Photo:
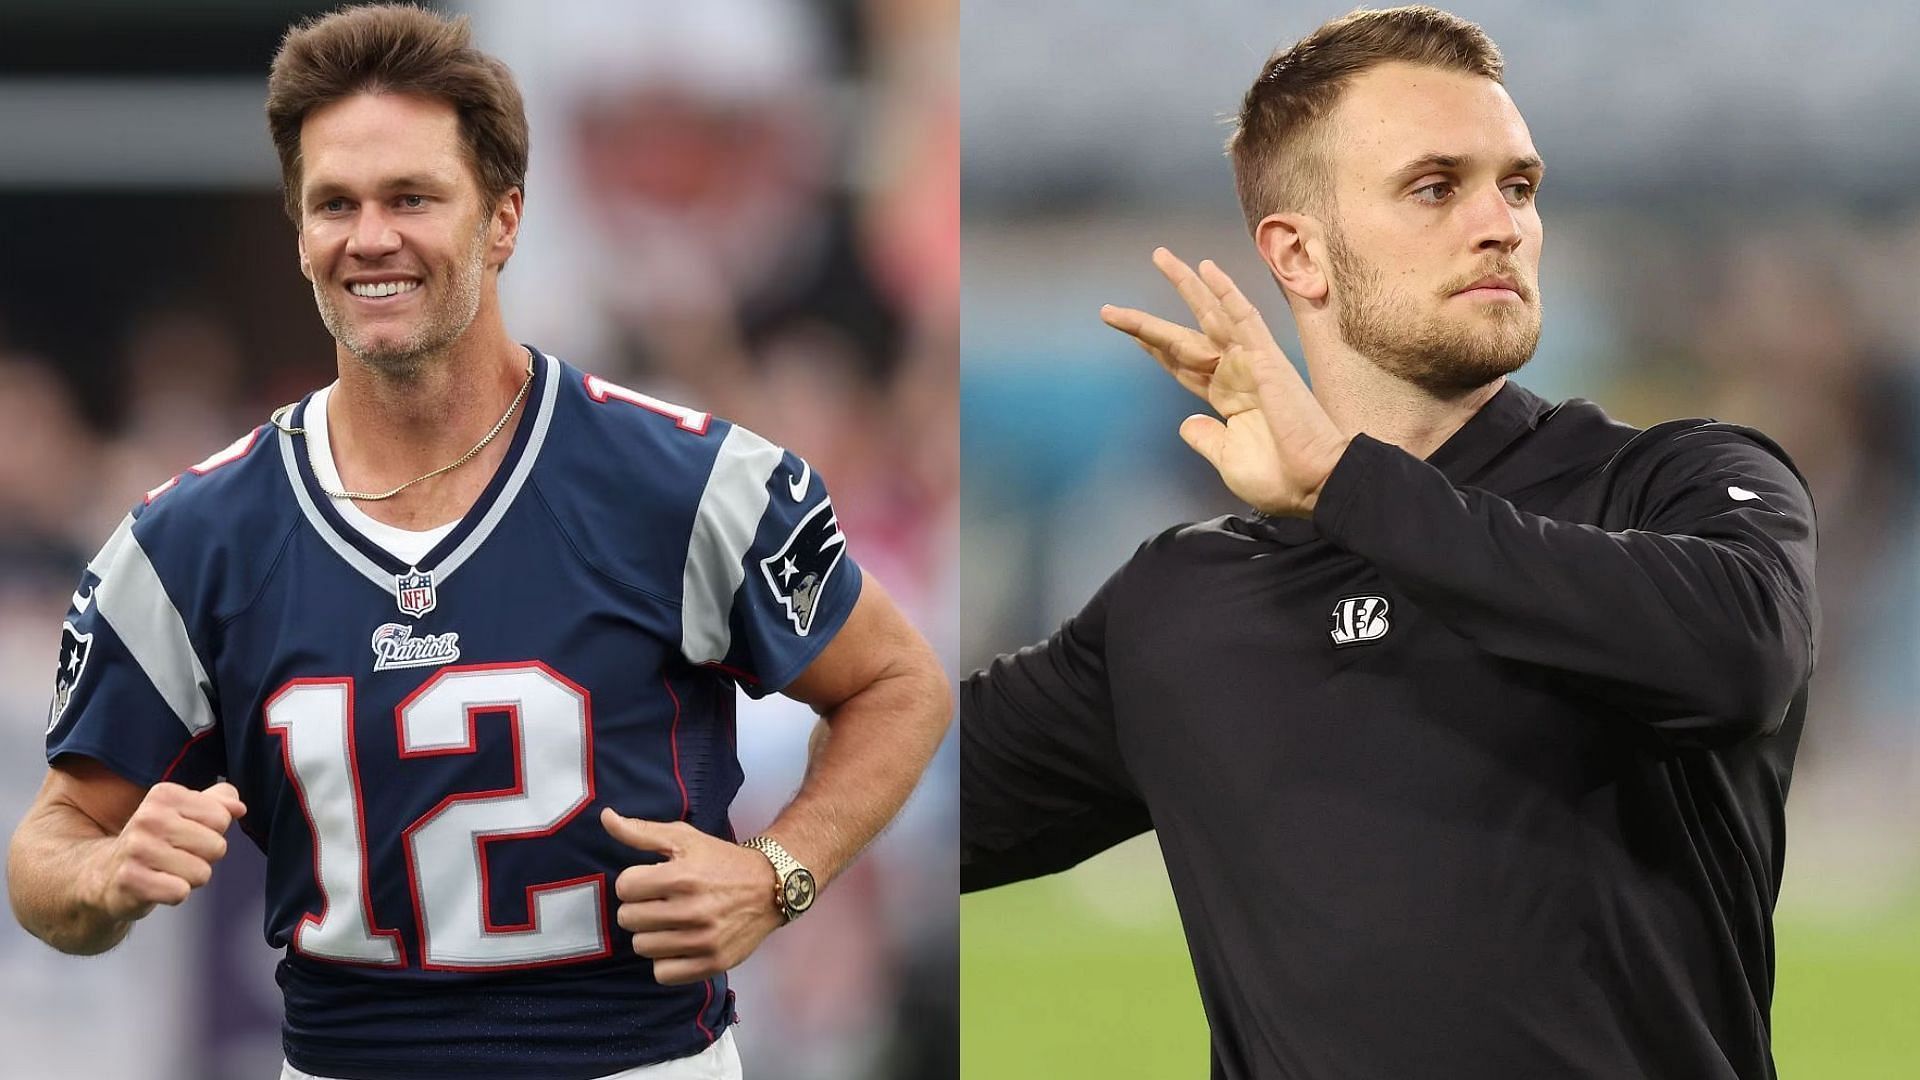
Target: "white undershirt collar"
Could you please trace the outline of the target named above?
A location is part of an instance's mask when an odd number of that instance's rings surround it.
[[[410,566],[414,566],[457,526],[458,520],[430,529],[419,531],[403,529],[376,520],[359,508],[354,500],[329,496],[329,501],[345,522],[368,540]],[[314,392],[305,414],[305,433],[309,441],[311,466],[323,489],[345,490],[331,450],[327,418],[327,403],[335,383]]]

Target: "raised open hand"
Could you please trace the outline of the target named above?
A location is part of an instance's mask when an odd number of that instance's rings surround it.
[[[1164,247],[1155,249],[1152,260],[1190,308],[1198,330],[1135,309],[1107,306],[1100,311],[1105,323],[1129,335],[1183,386],[1206,401],[1218,416],[1193,415],[1181,424],[1180,436],[1215,467],[1230,490],[1256,508],[1275,515],[1310,517],[1321,487],[1348,443],[1283,353],[1260,315],[1224,271],[1210,261],[1201,261],[1198,273]]]

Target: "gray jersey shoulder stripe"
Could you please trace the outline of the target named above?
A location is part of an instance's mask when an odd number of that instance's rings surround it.
[[[114,558],[124,545],[133,542],[132,531],[135,519],[130,513],[124,516],[97,554],[89,562],[85,570],[97,578],[104,579],[108,569],[112,564]]]
[[[783,450],[750,431],[733,426],[720,447],[697,510],[684,571],[682,602],[682,653],[691,663],[703,663],[725,659],[730,645],[730,617],[733,598],[744,580],[743,559],[753,540],[769,500],[767,483],[783,458]]]
[[[100,579],[94,594],[100,616],[105,620],[191,736],[211,728],[216,720],[208,698],[212,684],[192,645],[182,617],[167,594],[150,559],[133,534],[133,519],[129,514],[88,568]]]

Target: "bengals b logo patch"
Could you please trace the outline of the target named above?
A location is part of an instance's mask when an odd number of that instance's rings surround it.
[[[1386,598],[1375,595],[1364,595],[1341,599],[1331,614],[1331,638],[1336,648],[1372,642],[1384,637],[1390,628],[1388,617],[1389,604]]]

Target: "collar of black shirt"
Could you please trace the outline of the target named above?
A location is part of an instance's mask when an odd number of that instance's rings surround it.
[[[1543,418],[1555,409],[1551,403],[1509,379],[1500,390],[1427,459],[1456,485],[1466,483],[1524,435],[1536,429]],[[1287,544],[1306,543],[1319,535],[1309,519],[1277,518],[1255,512],[1248,523],[1262,536]]]

